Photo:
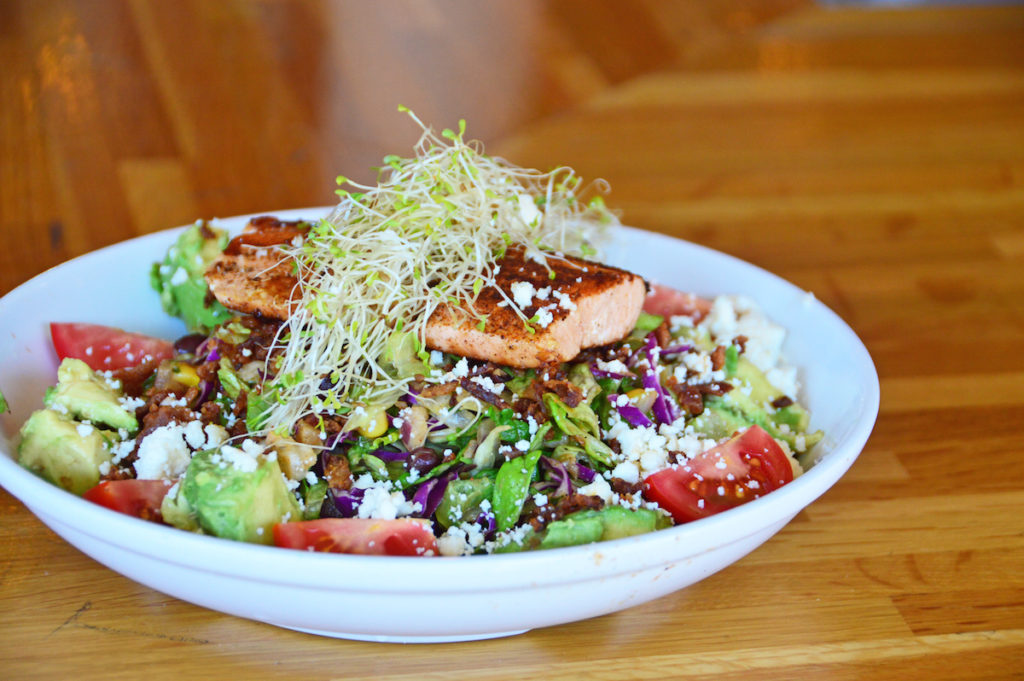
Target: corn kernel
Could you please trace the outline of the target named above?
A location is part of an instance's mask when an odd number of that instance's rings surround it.
[[[172,371],[175,381],[189,387],[195,386],[199,384],[200,380],[195,368],[187,364],[175,364]]]
[[[389,424],[387,414],[382,410],[374,412],[357,430],[360,434],[368,438],[376,438],[382,436],[387,432]]]

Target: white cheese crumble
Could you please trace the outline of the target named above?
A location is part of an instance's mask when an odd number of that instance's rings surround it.
[[[553,315],[551,310],[555,306],[545,306],[545,307],[538,309],[536,313],[537,324],[546,329],[553,321]]]
[[[569,295],[557,290],[552,293],[560,307],[568,311],[573,311],[577,309],[577,305],[574,303]]]
[[[169,282],[172,286],[179,286],[188,281],[188,274],[184,267],[179,266],[175,271]]]
[[[515,281],[510,286],[510,290],[513,296],[513,301],[519,308],[524,309],[530,306],[534,297],[536,290],[532,283],[525,281]]]
[[[192,452],[185,440],[185,427],[173,422],[156,429],[142,439],[138,451],[138,459],[133,463],[138,479],[175,479],[183,475],[191,459]]]

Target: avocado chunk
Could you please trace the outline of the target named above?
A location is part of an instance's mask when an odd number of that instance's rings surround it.
[[[666,516],[649,509],[629,509],[615,504],[599,510],[588,510],[578,511],[548,525],[544,536],[540,543],[542,549],[554,548],[584,544],[600,541],[607,541],[650,532],[672,525]]]
[[[180,492],[189,510],[178,508],[185,515],[193,515],[199,527],[205,532],[224,538],[254,543],[273,544],[273,524],[301,517],[301,510],[296,499],[287,487],[276,457],[252,454],[244,450],[225,445],[217,449],[198,452],[193,456],[181,484]],[[180,517],[172,512],[172,517],[184,522]]]
[[[730,437],[737,431],[751,425],[750,421],[734,411],[725,406],[720,398],[707,398],[704,411],[691,422],[694,430],[709,439],[719,440]]]
[[[446,488],[444,496],[436,511],[436,517],[441,526],[448,527],[464,522],[473,522],[482,511],[481,506],[485,500],[490,501],[494,490],[494,481],[489,478],[479,478],[475,479],[456,479],[451,481]]]
[[[50,409],[35,411],[21,428],[20,439],[17,449],[19,463],[43,478],[77,495],[81,495],[99,482],[102,466],[111,460],[106,433],[95,427],[75,422]]]
[[[196,514],[182,492],[182,487],[180,483],[171,487],[162,500],[160,511],[164,523],[180,529],[196,532],[201,532]]]
[[[227,231],[200,220],[183,232],[176,242],[168,251],[163,261],[154,264],[150,277],[152,287],[160,293],[161,304],[167,313],[182,318],[191,332],[206,332],[231,318],[233,314],[208,295],[208,286],[204,276],[207,269],[228,244]]]
[[[715,438],[726,437],[739,428],[754,424],[759,425],[775,438],[785,441],[793,451],[804,451],[818,442],[823,434],[819,431],[807,433],[811,416],[804,408],[795,403],[776,408],[773,404],[785,395],[771,384],[763,372],[745,357],[739,356],[735,361],[735,367],[727,377],[734,383],[738,383],[738,387],[720,397],[708,397],[705,402],[706,410],[694,424],[697,430]],[[803,437],[803,447],[798,447],[798,435]],[[723,432],[727,427],[733,427],[729,432]]]
[[[67,411],[71,416],[92,422],[104,424],[112,428],[133,431],[137,430],[138,423],[134,415],[123,407],[117,399],[122,396],[120,389],[114,387],[99,376],[83,361],[71,358],[64,358],[58,370],[58,385],[48,390],[44,402],[46,406],[60,412]]]

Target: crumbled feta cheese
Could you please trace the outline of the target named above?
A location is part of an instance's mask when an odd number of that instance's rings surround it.
[[[222,426],[215,424],[209,424],[203,428],[206,438],[206,442],[204,448],[210,449],[218,447],[226,441],[228,437],[228,432]]]
[[[456,364],[451,373],[454,378],[460,378],[468,376],[469,370],[467,358],[463,357]]]
[[[81,423],[76,425],[76,430],[79,436],[84,437],[82,438],[89,436],[95,429],[92,425]]]
[[[633,484],[639,482],[640,474],[637,464],[632,462],[623,462],[616,465],[612,472],[613,477],[621,479],[626,482]]]
[[[537,324],[543,328],[547,328],[553,321],[553,316],[551,310],[554,306],[547,306],[537,310],[536,316]]]
[[[513,300],[519,308],[524,309],[530,306],[536,291],[532,283],[525,281],[515,281],[510,286],[510,290],[513,296]]]
[[[238,448],[231,446],[223,446],[220,450],[220,454],[224,462],[232,466],[236,469],[242,472],[255,472],[258,468],[259,464],[255,455],[252,454],[250,449],[245,447],[245,443],[252,442],[251,440],[246,440],[243,444],[243,448]]]
[[[599,476],[595,476],[594,481],[578,489],[579,493],[584,495],[600,497],[605,503],[610,502],[613,494],[610,486],[606,480]]]
[[[206,444],[207,439],[203,429],[202,421],[191,421],[183,428],[183,435],[186,442],[193,450],[202,449]]]
[[[466,534],[462,529],[456,526],[452,526],[442,535],[437,540],[438,550],[442,556],[460,556],[467,554],[468,544]]]
[[[557,290],[552,293],[558,302],[559,306],[568,311],[573,311],[577,309],[577,305],[574,303],[569,295]]]
[[[145,405],[145,400],[135,397],[122,396],[118,398],[118,403],[127,411],[134,411]]]
[[[470,381],[479,385],[490,392],[496,394],[500,394],[504,388],[503,384],[495,383],[492,378],[485,376],[473,376]]]
[[[174,479],[183,475],[190,461],[192,453],[184,439],[185,427],[174,422],[156,429],[143,438],[139,446],[137,460],[133,463],[138,479]],[[115,446],[115,451],[120,455],[120,446]],[[115,454],[115,461],[119,460]]]
[[[188,274],[184,267],[179,266],[175,271],[169,282],[172,286],[179,286],[188,281]]]
[[[628,374],[629,370],[623,362],[617,359],[608,362],[598,359],[595,363],[596,368],[602,371],[618,374]]]

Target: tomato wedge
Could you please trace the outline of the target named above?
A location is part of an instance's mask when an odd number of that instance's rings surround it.
[[[744,432],[680,465],[662,470],[644,479],[643,496],[657,503],[672,515],[676,523],[685,523],[733,508],[770,492],[793,480],[793,469],[787,456],[778,443],[759,426],[753,425]]]
[[[692,293],[679,291],[669,287],[651,283],[651,292],[645,299],[643,309],[646,313],[668,317],[673,316],[689,316],[698,321],[708,314],[711,308],[711,301]]]
[[[150,359],[157,361],[173,357],[175,353],[172,342],[107,326],[83,323],[50,323],[50,330],[54,349],[61,360],[68,357],[82,360],[94,370],[114,370],[134,367]]]
[[[325,518],[316,520],[281,523],[275,525],[273,529],[275,544],[280,547],[311,551],[368,555],[423,556],[438,554],[436,539],[427,522],[413,519],[384,520],[349,518]]]
[[[161,504],[168,490],[173,486],[173,482],[161,480],[124,479],[126,480],[104,481],[86,491],[83,496],[87,500],[113,510],[147,520],[162,521]]]

